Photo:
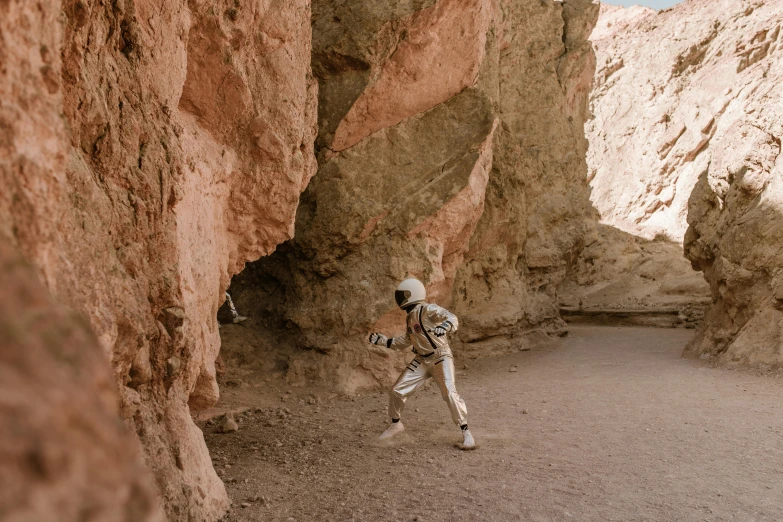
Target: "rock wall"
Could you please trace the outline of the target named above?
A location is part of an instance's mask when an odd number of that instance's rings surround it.
[[[192,422],[189,408],[213,404],[218,397],[214,363],[220,346],[215,315],[231,276],[293,235],[293,217],[300,193],[314,174],[317,88],[310,71],[311,34],[309,1],[302,0],[268,3],[136,0],[37,2],[0,1],[0,229],[0,239],[19,249],[56,301],[85,315],[103,353],[110,362],[114,386],[104,383],[87,335],[76,331],[73,347],[69,337],[46,336],[47,357],[30,379],[58,379],[52,397],[67,384],[75,404],[63,408],[90,407],[88,393],[95,389],[96,414],[71,417],[97,441],[93,454],[78,434],[50,441],[41,420],[19,424],[30,441],[40,437],[56,466],[75,465],[72,471],[56,469],[60,497],[66,494],[65,481],[73,477],[72,498],[63,501],[64,511],[44,511],[37,520],[113,519],[143,485],[132,473],[133,453],[109,407],[114,392],[124,424],[137,436],[170,520],[215,520],[229,506],[225,490],[213,469],[201,432]],[[106,484],[125,488],[106,517],[72,510],[75,504],[91,510],[90,498],[97,498],[99,515],[105,504],[100,481],[106,476]],[[47,487],[33,481],[24,496],[3,493],[2,513],[23,513],[24,499],[47,495]],[[28,403],[53,417],[52,429],[63,424],[43,392]],[[3,437],[3,457],[18,459],[26,447],[9,445]],[[95,492],[85,491],[85,466],[93,466]],[[147,520],[151,511],[143,506],[124,519]],[[56,460],[64,449],[73,450],[70,461]],[[20,286],[14,302],[31,299]],[[69,365],[84,360],[83,372],[75,372]],[[31,470],[46,478],[51,470]],[[3,424],[13,423],[4,409]]]
[[[711,287],[713,303],[688,353],[716,356],[721,362],[780,366],[783,361],[781,342],[781,269],[783,262],[781,246],[781,127],[783,123],[783,104],[778,92],[783,74],[783,5],[755,0],[691,0],[661,12],[603,6],[600,21],[592,37],[599,62],[591,105],[594,117],[587,126],[592,146],[588,155],[593,200],[605,222],[648,238],[659,234],[684,243],[686,255],[696,269],[702,270]]]
[[[598,63],[590,105],[592,116],[586,127],[591,146],[588,153],[589,175],[593,201],[604,222],[631,233],[651,239],[657,234],[681,243],[687,228],[688,201],[700,175],[709,168],[713,153],[723,141],[722,136],[735,120],[743,118],[750,90],[771,83],[772,78],[763,78],[763,71],[775,63],[780,37],[777,31],[780,10],[773,3],[748,0],[686,1],[662,12],[640,7],[624,8],[603,4],[598,24],[591,36]]]
[[[586,186],[584,119],[595,60],[587,38],[597,18],[598,6],[590,1],[412,0],[388,4],[382,2],[318,0],[313,3],[313,69],[319,83],[318,173],[303,194],[297,214],[295,238],[244,272],[236,281],[238,302],[257,316],[280,319],[300,347],[318,352],[292,364],[289,373],[325,379],[349,389],[375,386],[395,373],[387,352],[367,350],[365,335],[374,328],[397,334],[404,318],[391,299],[398,282],[409,274],[423,279],[432,300],[453,308],[463,319],[457,342],[463,354],[478,355],[508,349],[524,341],[509,338],[531,329],[561,328],[554,289],[580,248],[584,218],[592,216]]]
[[[114,381],[108,364],[87,322],[73,311],[54,304],[32,268],[17,251],[4,242],[0,242],[0,397],[0,501],[0,517],[6,521],[55,521],[64,520],[147,521],[162,520],[161,506],[151,477],[145,468],[137,444],[119,420]]]

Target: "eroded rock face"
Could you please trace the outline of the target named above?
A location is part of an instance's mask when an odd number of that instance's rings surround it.
[[[499,19],[497,49],[499,56],[495,71],[488,65],[486,83],[495,82],[500,123],[484,211],[453,289],[454,310],[463,318],[459,337],[465,352],[477,355],[505,350],[518,344],[512,337],[530,330],[560,330],[563,325],[557,306],[556,287],[582,247],[585,222],[594,218],[584,181],[586,141],[583,126],[586,116],[586,103],[595,66],[593,51],[587,39],[595,23],[599,6],[588,1],[559,3],[523,2],[500,3],[503,17]]]
[[[687,228],[688,201],[699,177],[710,165],[713,154],[726,145],[725,135],[736,120],[747,118],[765,94],[750,92],[774,83],[774,77],[763,78],[764,72],[778,61],[780,10],[774,3],[745,0],[721,0],[717,1],[688,1],[661,12],[639,7],[625,9],[603,4],[598,26],[591,36],[598,63],[590,107],[594,116],[586,126],[591,145],[588,156],[591,197],[604,222],[649,239],[658,234],[680,243]]]
[[[780,3],[743,0],[691,1],[662,12],[604,6],[599,24],[592,36],[598,59],[595,89],[591,104],[595,118],[587,125],[592,144],[588,157],[594,201],[606,222],[648,238],[657,234],[684,241],[686,255],[696,269],[702,270],[712,289],[713,303],[688,353],[712,355],[727,363],[782,365],[780,282],[783,253],[781,249],[781,135],[783,124],[783,106],[779,92],[783,74],[783,13]]]
[[[464,343],[462,353],[481,354],[509,348],[509,337],[532,328],[558,328],[561,324],[554,296],[555,288],[581,244],[583,219],[591,215],[584,177],[586,172],[583,124],[594,61],[587,37],[595,22],[599,6],[587,0],[553,1],[442,0],[396,2],[393,6],[374,2],[318,0],[314,4],[313,68],[319,81],[319,171],[303,195],[297,215],[295,239],[239,276],[240,304],[265,309],[264,315],[281,315],[302,347],[322,353],[293,363],[288,373],[322,376],[350,390],[387,381],[395,372],[386,353],[367,350],[364,335],[375,328],[399,333],[403,316],[392,300],[394,288],[408,274],[423,279],[432,300],[453,308],[463,320],[457,343]],[[492,336],[493,343],[478,344]]]
[[[118,416],[114,379],[103,353],[84,318],[71,310],[54,304],[32,268],[20,254],[3,240],[0,245],[0,393],[3,398],[0,403],[0,514],[7,521],[103,520],[120,522],[131,520],[142,522],[163,520],[161,506],[151,476],[145,467],[137,444]]]
[[[103,3],[70,0],[33,5],[15,0],[0,3],[0,183],[0,237],[19,248],[56,300],[86,315],[113,372],[122,420],[137,433],[170,520],[214,520],[229,507],[224,488],[214,471],[200,431],[191,420],[189,407],[212,405],[218,398],[214,362],[220,345],[215,315],[231,276],[247,262],[268,253],[293,234],[293,219],[299,196],[313,174],[317,87],[310,73],[310,4],[305,0],[280,3],[122,1]],[[30,438],[41,427],[30,424]],[[93,378],[84,375],[85,391]]]

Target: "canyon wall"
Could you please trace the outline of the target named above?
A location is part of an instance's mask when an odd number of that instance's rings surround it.
[[[21,254],[5,242],[0,243],[0,420],[0,519],[7,522],[76,520],[127,521],[148,522],[162,520],[161,505],[151,477],[145,468],[138,445],[119,419],[114,381],[109,365],[89,325],[79,314],[53,302],[38,278],[33,267],[22,258]]]
[[[42,331],[11,345],[11,350],[28,346],[46,352],[36,368],[28,372],[26,355],[9,363],[9,378],[28,380],[19,391],[53,380],[52,390],[36,390],[26,404],[35,409],[33,421],[8,418],[14,411],[3,408],[3,426],[18,426],[31,444],[41,438],[30,457],[36,477],[21,490],[3,487],[1,513],[17,520],[104,520],[146,520],[154,516],[156,502],[145,505],[144,475],[134,470],[133,432],[142,448],[169,520],[216,520],[229,507],[225,489],[213,469],[201,432],[192,421],[189,408],[209,406],[219,398],[214,365],[220,345],[215,315],[231,276],[293,235],[297,199],[315,172],[317,86],[310,71],[311,33],[309,1],[263,3],[141,0],[28,2],[0,1],[0,229],[0,241],[19,251],[35,270],[15,274],[41,280],[58,304],[85,315],[99,345],[70,319],[72,312],[42,311],[21,328]],[[0,443],[4,465],[24,456],[26,446],[4,436]],[[43,299],[20,283],[16,296],[20,310],[3,309],[9,315],[25,311],[25,301]],[[105,487],[115,486],[117,506],[105,512]],[[112,368],[108,383],[96,358],[101,352]],[[25,511],[25,505],[42,506],[51,501],[50,511]],[[89,481],[95,492],[86,487],[86,472],[102,478]],[[66,320],[62,336],[53,326]],[[49,476],[62,482],[53,486],[44,480]],[[72,414],[76,408],[96,411]],[[118,403],[119,418],[111,410]]]
[[[368,349],[365,336],[375,329],[399,335],[405,317],[392,300],[395,287],[405,276],[416,276],[426,284],[430,299],[456,311],[462,322],[454,343],[462,355],[476,356],[517,348],[524,343],[521,334],[534,330],[557,331],[562,328],[554,290],[581,247],[584,221],[593,217],[586,185],[584,121],[595,59],[587,38],[598,15],[598,4],[587,0],[438,0],[410,0],[388,5],[382,2],[319,0],[313,2],[313,70],[319,82],[318,172],[302,196],[297,214],[295,237],[271,256],[252,265],[235,280],[238,304],[270,324],[284,325],[295,343],[310,353],[290,362],[290,378],[322,379],[351,390],[387,382],[397,370],[388,351]]]
[[[258,281],[255,308],[284,321],[299,346],[318,356],[298,373],[338,371],[333,383],[351,389],[376,386],[396,371],[387,351],[368,350],[364,340],[369,329],[398,329],[402,317],[391,299],[398,280],[410,274],[423,278],[435,300],[453,308],[465,321],[458,340],[469,355],[516,348],[515,336],[533,330],[561,329],[554,289],[581,247],[584,221],[592,216],[587,196],[583,124],[594,59],[588,39],[599,9],[591,0],[412,0],[393,3],[354,1],[282,2],[122,0],[35,3],[0,1],[0,230],[7,313],[19,316],[3,323],[2,391],[17,381],[31,392],[2,406],[3,430],[0,451],[18,480],[0,498],[3,516],[43,520],[217,520],[229,502],[190,412],[218,401],[215,362],[220,347],[216,314],[232,275],[297,235],[242,277]]]
[[[783,364],[781,337],[783,325],[783,210],[781,142],[783,127],[783,103],[779,94],[783,71],[783,4],[753,0],[691,0],[659,13],[648,9],[602,6],[602,15],[592,38],[599,65],[591,101],[593,117],[587,126],[591,146],[588,157],[592,198],[604,222],[645,238],[657,236],[684,243],[685,253],[695,269],[703,271],[712,293],[712,305],[687,353],[716,357],[723,363],[775,366]]]

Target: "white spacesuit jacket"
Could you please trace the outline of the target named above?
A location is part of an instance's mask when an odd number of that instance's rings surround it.
[[[404,349],[412,345],[416,355],[428,356],[437,351],[442,355],[451,355],[451,350],[448,343],[447,336],[437,337],[433,332],[436,327],[445,323],[449,323],[448,333],[454,333],[458,327],[458,320],[456,316],[447,310],[435,304],[422,303],[409,312],[406,319],[407,329],[405,334],[392,339],[389,348]]]

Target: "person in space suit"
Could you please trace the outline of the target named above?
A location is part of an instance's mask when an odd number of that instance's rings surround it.
[[[400,283],[395,293],[395,299],[398,306],[407,312],[407,332],[403,335],[391,339],[379,333],[370,334],[369,343],[393,349],[405,349],[412,346],[415,357],[401,374],[390,392],[389,407],[390,425],[379,438],[388,439],[402,432],[404,428],[401,418],[406,401],[428,378],[433,378],[440,389],[443,398],[449,406],[453,422],[461,428],[463,437],[462,449],[474,449],[476,444],[467,424],[467,408],[456,389],[453,357],[446,334],[458,330],[458,321],[456,316],[438,305],[426,303],[426,291],[423,284],[417,279],[409,278]]]

